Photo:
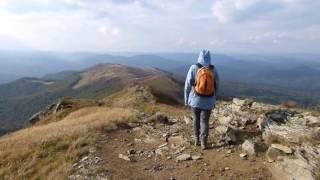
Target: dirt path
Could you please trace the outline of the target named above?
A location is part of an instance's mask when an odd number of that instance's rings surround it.
[[[241,147],[235,146],[217,148],[201,151],[199,147],[192,146],[188,139],[191,129],[187,126],[182,127],[179,132],[168,138],[166,135],[161,134],[161,132],[166,132],[171,130],[172,126],[159,125],[154,127],[150,126],[140,127],[132,129],[120,130],[112,132],[106,132],[101,139],[98,149],[97,154],[102,160],[100,163],[101,171],[105,172],[112,179],[179,179],[256,179],[272,179],[272,175],[268,170],[267,165],[262,154],[255,157],[250,157],[246,160],[241,159],[239,155],[241,152]],[[201,155],[201,160],[192,160],[177,162],[175,157],[186,153],[194,156]],[[119,154],[129,157],[132,161],[127,161],[119,158]]]

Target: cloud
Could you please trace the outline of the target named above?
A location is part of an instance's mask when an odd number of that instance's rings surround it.
[[[218,0],[213,4],[212,9],[212,11],[215,18],[221,23],[226,23],[231,21],[244,20],[253,20],[257,17],[262,14],[268,14],[279,7],[279,2],[283,0],[278,0],[277,2],[273,2],[273,0]]]
[[[118,27],[114,27],[111,32],[112,35],[115,36],[119,35],[119,33],[120,31]]]
[[[300,51],[301,47],[291,45],[298,44],[317,53],[317,47],[320,43],[320,27],[319,22],[320,14],[317,9],[320,5],[320,1],[310,0],[203,0],[199,1],[193,0],[0,0],[0,35],[16,40],[33,48],[42,50],[69,51],[194,51],[208,47],[212,48],[216,51],[233,51],[250,52],[257,49],[267,51]]]
[[[105,25],[101,25],[99,28],[99,31],[103,34],[107,34],[107,29]]]

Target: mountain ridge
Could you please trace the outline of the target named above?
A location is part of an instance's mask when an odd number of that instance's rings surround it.
[[[175,85],[179,81],[172,81],[172,78],[169,78],[170,74],[155,68],[136,68],[123,65],[106,64],[93,67],[77,73],[68,74],[61,79],[60,77],[55,80],[49,80],[45,78],[23,78],[11,83],[5,84],[0,86],[0,122],[4,131],[8,128],[11,132],[11,127],[20,128],[26,125],[26,121],[29,117],[43,108],[47,105],[63,97],[76,97],[94,99],[102,98],[120,90],[135,83],[148,83],[149,78],[162,79],[159,83],[165,83],[170,86],[174,86],[173,91],[178,91],[183,88]],[[175,99],[175,102],[182,102],[176,98],[182,98],[181,93],[175,92],[175,96],[168,99]],[[54,79],[53,75],[50,79]],[[18,111],[21,113],[14,113]]]

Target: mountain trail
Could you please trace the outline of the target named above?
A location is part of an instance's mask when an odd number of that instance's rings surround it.
[[[296,131],[292,128],[287,132],[281,131],[278,138],[287,138],[287,140],[279,141],[268,135],[271,131],[276,136],[278,130],[272,131],[275,127],[279,128],[294,127],[298,125],[291,126],[297,118],[303,116],[298,112],[284,110],[277,106],[261,104],[246,100],[233,99],[233,102],[221,102],[213,112],[210,122],[210,134],[209,139],[210,149],[202,150],[198,147],[193,145],[192,138],[192,127],[188,112],[183,116],[168,116],[164,113],[159,112],[149,118],[143,114],[138,123],[125,125],[118,130],[103,132],[92,156],[91,164],[83,165],[81,161],[74,165],[74,172],[68,179],[231,179],[288,179],[292,178],[303,179],[317,179],[318,166],[320,161],[319,150],[319,144],[305,144],[309,141],[305,140],[301,144],[292,142],[289,131]],[[312,125],[320,119],[314,120],[311,124],[305,126],[301,124],[299,128],[305,128],[304,133],[292,133],[296,137],[307,135]],[[304,114],[305,118],[311,119],[311,115]],[[291,167],[285,164],[292,162]],[[92,162],[95,168],[87,169],[92,166]],[[303,156],[298,152],[304,152]],[[264,128],[269,130],[261,130]]]

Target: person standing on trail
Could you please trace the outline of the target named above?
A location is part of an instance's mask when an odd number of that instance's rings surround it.
[[[214,108],[216,103],[216,99],[219,85],[219,77],[216,68],[211,63],[211,56],[209,50],[202,50],[200,53],[197,64],[191,66],[189,70],[186,78],[184,91],[185,105],[191,107],[193,118],[193,130],[195,141],[195,145],[200,146],[201,144],[201,149],[207,149],[207,144],[209,128],[209,120],[211,112]]]

